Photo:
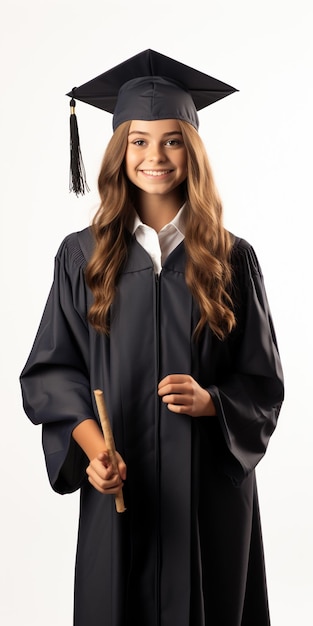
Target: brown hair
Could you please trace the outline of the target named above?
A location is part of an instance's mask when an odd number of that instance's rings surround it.
[[[211,169],[204,145],[196,130],[188,122],[179,121],[187,152],[186,209],[186,221],[185,246],[187,258],[186,265],[186,282],[200,309],[200,318],[196,331],[198,335],[205,325],[209,324],[213,332],[221,339],[225,338],[235,325],[235,321],[228,289],[231,279],[230,254],[232,245],[229,233],[224,229],[222,221],[222,206],[215,186]],[[88,319],[97,331],[109,333],[109,310],[114,298],[119,273],[127,255],[126,227],[133,210],[131,185],[124,171],[124,159],[127,145],[130,122],[125,122],[116,129],[107,147],[103,160],[98,181],[98,185],[101,203],[92,223],[92,227],[96,242],[95,251],[86,268],[86,281],[94,296],[94,301],[88,313]]]

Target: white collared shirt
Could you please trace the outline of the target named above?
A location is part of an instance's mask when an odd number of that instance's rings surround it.
[[[136,212],[132,232],[135,236],[137,241],[144,248],[151,258],[153,262],[155,273],[160,274],[163,264],[168,256],[183,240],[185,235],[184,204],[171,222],[165,225],[158,233],[152,228],[143,223]]]

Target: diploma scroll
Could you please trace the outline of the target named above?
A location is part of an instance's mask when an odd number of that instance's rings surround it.
[[[94,390],[94,394],[96,402],[104,438],[106,443],[107,451],[111,461],[114,470],[118,473],[118,468],[116,456],[116,451],[114,439],[107,411],[103,394],[102,390]],[[117,512],[121,513],[126,510],[124,502],[122,487],[119,492],[115,496],[115,503]]]

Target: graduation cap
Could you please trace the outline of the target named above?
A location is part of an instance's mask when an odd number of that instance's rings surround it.
[[[155,51],[147,49],[111,69],[68,93],[71,109],[70,125],[71,129],[71,176],[70,187],[77,195],[83,194],[88,187],[80,149],[77,122],[75,111],[76,100],[82,101],[113,114],[113,131],[123,122],[135,119],[142,120],[178,119],[189,122],[198,130],[199,122],[197,111],[237,91],[237,89],[199,71]]]

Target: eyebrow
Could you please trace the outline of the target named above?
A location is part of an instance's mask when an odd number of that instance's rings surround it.
[[[182,132],[177,130],[172,130],[174,131],[170,131],[163,134],[162,137],[165,137],[174,135],[178,135],[182,136]],[[138,131],[134,130],[130,132],[129,131],[129,136],[133,134],[142,135],[150,135],[150,133],[142,131]]]

